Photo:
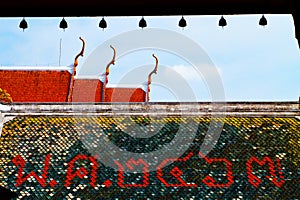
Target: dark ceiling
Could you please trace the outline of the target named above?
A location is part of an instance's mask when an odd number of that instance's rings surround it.
[[[9,1],[2,1],[0,14],[2,17],[7,16],[17,16],[21,17],[32,16],[40,17],[47,16],[123,16],[138,16],[171,15],[203,15],[236,14],[246,14],[281,13],[291,13],[295,5],[296,0],[206,0],[183,0],[179,1],[171,0],[110,0],[106,1],[102,0],[51,0],[30,0],[22,1],[13,0]]]
[[[110,16],[157,16],[180,15],[205,15],[250,14],[293,14],[296,31],[296,37],[300,42],[300,30],[299,9],[296,5],[297,0],[206,0],[183,0],[179,1],[171,0],[110,0],[106,1],[100,0],[49,0],[12,0],[8,1],[2,1],[0,7],[1,10],[0,17],[87,17]]]

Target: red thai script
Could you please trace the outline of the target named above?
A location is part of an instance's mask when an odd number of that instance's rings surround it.
[[[188,183],[184,181],[181,177],[183,173],[178,167],[174,167],[170,172],[170,174],[180,183],[168,183],[163,177],[163,167],[165,167],[167,163],[172,162],[186,162],[193,154],[191,151],[186,157],[182,158],[169,158],[164,160],[157,168],[157,178],[167,187],[197,187],[197,184],[193,183]]]
[[[39,176],[33,171],[32,171],[27,175],[24,177],[23,175],[26,162],[20,155],[15,156],[12,160],[12,163],[18,167],[19,168],[15,186],[18,187],[31,177],[34,177],[42,187],[45,187],[46,185],[46,181],[49,167],[50,163],[50,159],[51,155],[49,154],[47,154],[44,161],[44,168],[43,168],[41,176]]]
[[[140,165],[141,164],[144,166],[143,171],[143,179],[142,183],[124,184],[124,171],[125,169],[123,165],[122,165],[117,161],[115,161],[115,164],[119,167],[118,174],[118,185],[123,188],[124,187],[138,187],[143,188],[148,186],[149,184],[149,175],[148,171],[149,165],[142,159],[138,159],[140,160],[136,161],[133,159],[129,159],[131,160],[127,161],[126,166],[129,168],[127,169],[133,170],[133,168],[132,164],[136,166]]]
[[[130,159],[123,165],[116,161],[114,162],[118,167],[118,178],[117,185],[122,188],[127,187],[144,188],[149,185],[149,166],[143,159],[133,160],[135,159]],[[90,182],[89,183],[92,187],[96,187],[97,174],[98,164],[96,158],[82,154],[78,154],[68,162],[65,182],[64,186],[69,187],[76,177],[83,179],[89,177]],[[255,157],[251,157],[246,163],[246,171],[249,183],[256,187],[258,187],[262,181],[260,178],[253,174],[253,165],[256,164],[259,166],[268,165],[268,173],[265,177],[272,182],[276,187],[280,188],[285,183],[281,166],[280,159],[276,158],[275,163],[270,157],[266,156],[261,160]],[[13,164],[18,167],[17,177],[15,181],[15,186],[17,187],[21,185],[26,181],[32,177],[43,187],[49,185],[53,187],[57,184],[56,180],[49,179],[48,175],[48,171],[50,164],[51,155],[47,154],[43,162],[44,166],[40,175],[37,175],[35,171],[32,171],[26,175],[24,173],[25,166],[28,165],[24,159],[19,154],[12,159]],[[192,152],[183,158],[168,158],[161,162],[156,169],[156,178],[167,187],[197,187],[197,183],[189,183],[185,181],[183,176],[184,172],[180,168],[176,166],[171,169],[169,173],[174,179],[167,181],[163,169],[168,163],[179,162],[186,162],[193,156]],[[218,188],[230,187],[234,183],[234,179],[232,169],[232,163],[225,158],[208,158],[200,152],[199,155],[209,164],[216,162],[225,164],[225,167],[227,182],[223,183],[217,182],[211,175],[207,175],[202,181],[206,186]],[[142,165],[143,169],[141,182],[135,183],[125,183],[125,167],[126,167],[133,172],[135,166],[139,166]],[[83,167],[78,167],[74,170],[75,166],[80,165],[79,161],[84,161],[89,163],[90,169]],[[107,179],[102,184],[106,187],[110,187],[112,183],[111,180]],[[177,181],[174,183],[170,183],[170,181]],[[47,178],[49,182],[47,183]]]
[[[262,180],[256,176],[252,173],[253,171],[252,167],[253,163],[254,162],[261,166],[265,165],[267,163],[269,167],[269,172],[271,176],[267,175],[266,174],[266,178],[272,181],[275,185],[276,186],[280,188],[283,184],[285,182],[279,158],[276,158],[277,166],[279,177],[281,179],[279,182],[278,176],[277,178],[274,162],[268,157],[264,157],[260,162],[256,157],[252,157],[247,161],[246,166],[247,172],[249,180],[248,180],[253,186],[258,187]]]
[[[91,165],[92,167],[90,175],[90,184],[92,187],[96,187],[96,183],[97,173],[98,163],[97,163],[95,158],[94,157],[85,155],[79,154],[71,160],[68,164],[67,175],[66,173],[65,187],[67,187],[71,185],[71,182],[76,176],[82,179],[89,174],[88,170],[83,167],[81,167],[74,172],[73,173],[73,168],[76,161],[81,160],[86,160],[90,161],[92,165]]]
[[[214,162],[222,162],[226,164],[226,169],[227,183],[217,183],[213,177],[208,175],[202,180],[203,183],[210,187],[228,187],[234,182],[232,172],[232,163],[227,160],[226,158],[208,158],[201,153],[200,151],[199,153],[200,157],[202,157],[206,162],[210,164]]]

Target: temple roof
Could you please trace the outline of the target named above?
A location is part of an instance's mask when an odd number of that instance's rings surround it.
[[[98,79],[75,79],[74,86],[73,97],[72,101],[75,102],[101,102],[101,98],[102,94],[101,92],[103,83]]]
[[[136,198],[162,198],[231,199],[241,196],[246,199],[266,198],[271,199],[296,199],[300,196],[298,184],[300,157],[299,150],[300,126],[300,111],[299,102],[275,102],[251,103],[247,102],[217,103],[139,103],[98,104],[84,103],[75,104],[59,103],[51,103],[29,104],[23,103],[7,104],[0,117],[3,123],[0,140],[0,185],[16,194],[18,199],[23,198],[42,199],[48,197],[55,199],[75,198],[88,199],[113,199],[127,197]],[[153,170],[133,173],[138,168],[138,164]],[[219,130],[219,136],[214,136],[216,130]],[[143,156],[138,161],[136,155]]]
[[[223,119],[224,123],[220,137],[215,147],[205,157],[201,157],[199,151],[212,121],[222,122],[222,118],[200,115],[175,115],[168,113],[161,115],[133,115],[95,116],[83,114],[78,116],[63,115],[57,116],[54,112],[52,116],[41,114],[35,115],[19,115],[4,124],[0,141],[2,151],[0,159],[0,185],[16,193],[19,198],[33,198],[42,199],[50,196],[54,199],[63,199],[67,197],[86,199],[96,199],[100,198],[111,199],[126,197],[136,198],[161,198],[166,197],[170,199],[178,198],[213,199],[235,198],[237,194],[241,195],[246,199],[256,199],[262,197],[272,199],[294,199],[300,196],[298,185],[300,155],[299,153],[300,121],[296,117],[265,113],[264,117],[254,117],[255,113],[243,116],[228,116]],[[176,162],[166,166],[161,170],[146,172],[140,174],[125,172],[122,177],[117,165],[113,168],[103,163],[107,159],[117,159],[121,155],[108,147],[110,142],[121,149],[120,153],[124,151],[139,153],[143,152],[147,153],[160,150],[161,146],[170,145],[181,129],[186,138],[189,132],[195,130],[195,137],[189,147],[183,142],[176,145],[176,150],[185,149]],[[269,172],[262,165],[269,163],[269,167],[275,167],[278,176],[276,182],[263,178]],[[49,166],[45,178],[36,179],[43,173],[44,166]],[[249,175],[253,171],[253,177],[262,182],[254,183]],[[166,151],[166,160],[158,160],[162,162],[172,159]],[[31,172],[36,174],[35,178],[25,177]],[[213,183],[208,182],[208,176],[219,182]],[[114,162],[126,166],[122,159]],[[176,178],[175,169],[182,174]],[[84,176],[80,176],[80,171],[89,173]],[[137,131],[144,137],[136,137]],[[17,176],[21,168],[25,171]]]
[[[14,67],[0,67],[0,88],[5,90],[12,98],[13,102],[67,102],[67,97],[69,93],[72,69],[71,67],[55,67],[50,66],[46,67],[40,67],[16,66]],[[99,77],[76,77],[75,75],[72,102],[102,102],[102,97],[103,83]],[[105,102],[109,102],[113,101],[118,102],[145,102],[146,98],[145,97],[146,93],[144,90],[145,86],[139,85],[129,85],[119,84],[116,86],[110,85],[105,89],[106,93],[104,93],[105,97]],[[114,95],[112,99],[112,94]]]
[[[145,91],[141,88],[133,87],[129,87],[123,86],[125,87],[117,87],[111,88],[113,87],[107,87],[105,91],[105,97],[104,101],[107,102],[145,102],[146,100],[146,95]]]
[[[18,68],[14,70],[5,68],[6,69],[0,69],[0,88],[6,90],[11,96],[14,102],[66,102],[66,98],[68,94],[70,82],[71,75],[68,68],[66,68],[51,70],[43,68],[33,71],[29,69],[22,68]]]

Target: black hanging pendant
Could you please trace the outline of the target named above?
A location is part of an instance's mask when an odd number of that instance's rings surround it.
[[[268,25],[267,24],[267,20],[263,14],[261,18],[259,21],[259,25],[264,26]]]
[[[107,28],[107,24],[104,18],[104,16],[99,23],[99,27],[103,29],[104,31],[104,28]]]
[[[25,19],[26,18],[23,18],[19,25],[19,28],[23,29],[23,31],[28,28],[28,25]]]
[[[223,18],[223,15],[219,21],[219,27],[220,25],[223,29],[224,26],[227,26],[227,23],[224,17]]]
[[[67,27],[68,29],[68,25],[65,19],[63,18],[60,23],[59,27],[65,30]]]
[[[178,26],[183,28],[187,26],[186,20],[183,18],[183,15],[178,24]]]
[[[144,20],[144,18],[143,16],[142,18],[139,22],[139,27],[143,28],[142,29],[148,26],[147,25],[145,18]]]

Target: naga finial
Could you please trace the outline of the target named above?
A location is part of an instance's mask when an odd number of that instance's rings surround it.
[[[109,66],[110,67],[111,65],[115,65],[116,55],[116,49],[111,45],[110,44],[110,48],[113,49],[113,56],[112,60],[108,63],[106,67],[105,78],[102,88],[102,103],[104,100],[104,94],[105,96],[104,92],[106,88],[106,86],[108,82],[108,76],[110,72]]]
[[[106,84],[108,81],[108,76],[110,72],[109,67],[111,66],[109,65],[114,65],[115,63],[116,56],[116,52],[115,48],[111,45],[110,46],[113,50],[113,54],[114,52],[112,60],[107,64],[106,69],[106,76],[105,74],[106,78]]]
[[[151,55],[155,58],[156,62],[155,68],[149,73],[148,77],[147,92],[147,103],[150,99],[149,95],[150,91],[150,85],[152,82],[152,77],[151,77],[154,73],[157,74],[158,66],[158,58],[153,54]]]
[[[82,48],[79,54],[77,54],[76,58],[75,56],[74,64],[74,68],[77,67],[78,63],[78,60],[79,56],[83,56],[85,47],[85,41],[81,38],[83,37],[79,37],[79,38],[82,42],[83,43]]]
[[[85,41],[81,38],[83,37],[79,37],[79,38],[82,42],[83,43],[82,48],[79,54],[78,53],[74,60],[74,64],[73,64],[74,66],[73,71],[71,77],[70,85],[69,89],[69,93],[67,98],[67,102],[71,102],[72,100],[73,93],[74,83],[75,78],[74,77],[76,74],[76,68],[78,64],[78,60],[79,56],[83,56],[85,47]]]

